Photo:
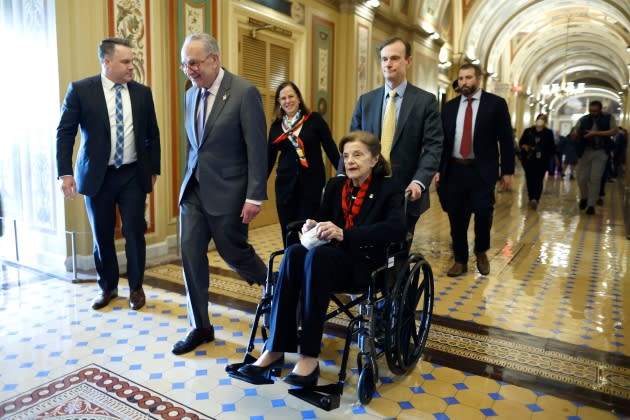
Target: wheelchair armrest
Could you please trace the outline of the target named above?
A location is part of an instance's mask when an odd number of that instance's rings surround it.
[[[296,220],[298,221],[294,221],[287,224],[287,231],[292,232],[299,232],[306,221],[307,220]]]

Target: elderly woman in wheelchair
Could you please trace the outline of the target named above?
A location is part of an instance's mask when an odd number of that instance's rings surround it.
[[[380,153],[380,142],[369,132],[351,132],[340,141],[339,148],[343,159],[346,176],[332,179],[327,183],[317,220],[307,220],[302,227],[303,242],[309,247],[317,245],[309,249],[299,242],[287,248],[279,270],[270,312],[270,331],[263,354],[252,363],[242,365],[237,373],[246,377],[261,377],[284,363],[284,352],[299,352],[300,356],[291,373],[282,379],[287,383],[303,387],[315,387],[320,373],[318,360],[327,308],[332,293],[339,290],[368,288],[372,271],[386,263],[383,249],[388,243],[405,241],[404,193],[391,183],[389,164]],[[299,304],[300,308],[301,335],[298,341],[298,322],[296,314]],[[308,243],[303,239],[312,236]]]

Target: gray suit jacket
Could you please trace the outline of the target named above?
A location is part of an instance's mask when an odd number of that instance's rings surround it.
[[[434,95],[408,83],[404,93],[403,100],[398,118],[390,157],[393,173],[392,178],[403,191],[412,180],[418,180],[428,189],[434,175],[438,169],[442,151],[443,135],[440,116],[438,110],[436,99]],[[362,130],[370,132],[380,138],[381,133],[384,86],[361,96],[358,101],[351,121],[350,130]],[[407,211],[410,215],[419,216],[430,207],[429,194],[426,190],[420,200],[409,203]],[[344,163],[340,160],[340,169]]]
[[[266,123],[260,95],[255,86],[243,79],[226,71],[207,121],[202,139],[197,139],[195,117],[201,89],[193,86],[186,93],[186,106],[185,127],[189,146],[187,169],[180,191],[179,200],[180,204],[187,185],[198,166],[202,205],[208,213],[215,216],[240,213],[246,199],[262,201],[266,199],[267,163],[267,154]]]

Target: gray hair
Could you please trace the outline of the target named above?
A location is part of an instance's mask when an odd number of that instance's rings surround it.
[[[188,44],[193,41],[201,41],[203,45],[205,51],[209,54],[215,54],[219,55],[220,53],[219,47],[217,42],[215,38],[210,35],[206,33],[195,33],[187,36],[183,44],[182,48]]]

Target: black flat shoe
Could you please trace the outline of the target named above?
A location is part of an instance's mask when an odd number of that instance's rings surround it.
[[[258,366],[251,364],[246,364],[240,367],[237,371],[241,374],[245,376],[252,377],[263,377],[268,375],[268,372],[275,373],[274,371],[277,371],[279,375],[279,369],[284,363],[284,356],[282,356],[270,364],[266,366]],[[278,376],[277,374],[272,376]]]
[[[304,376],[296,374],[292,372],[288,375],[283,378],[283,381],[291,385],[298,386],[305,388],[309,387],[313,387],[317,385],[318,378],[320,374],[319,363],[316,368],[309,374]]]

